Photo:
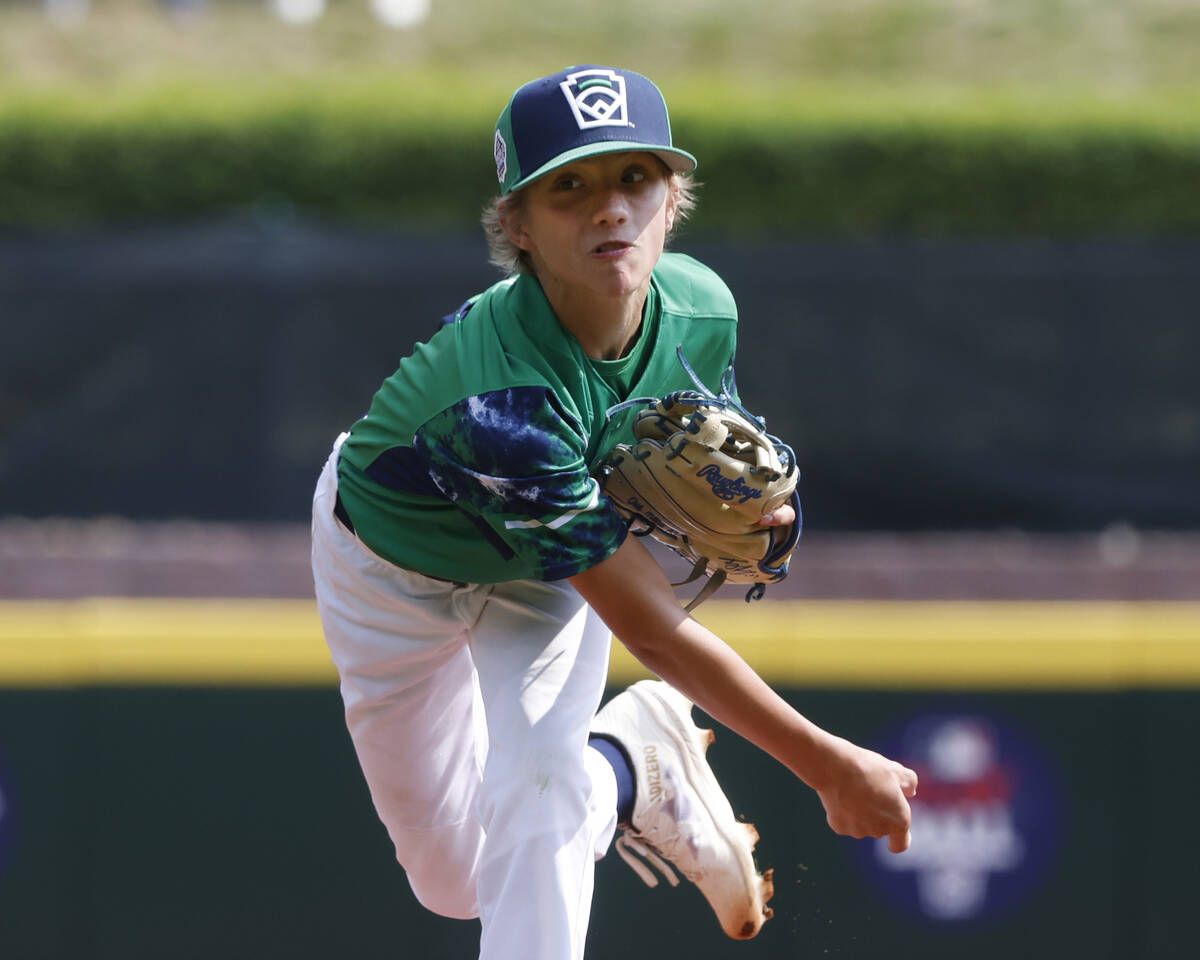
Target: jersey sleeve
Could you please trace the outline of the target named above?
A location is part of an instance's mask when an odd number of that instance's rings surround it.
[[[436,489],[468,514],[496,549],[540,571],[539,579],[557,580],[585,571],[617,550],[627,533],[627,526],[589,473],[586,460],[587,438],[579,422],[559,404],[551,389],[539,386],[510,388],[468,397],[435,415],[420,427],[413,439],[413,452],[424,461]]]

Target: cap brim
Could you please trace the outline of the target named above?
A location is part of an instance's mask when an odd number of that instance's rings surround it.
[[[685,151],[672,147],[653,146],[639,142],[607,140],[570,149],[558,155],[531,173],[512,184],[506,192],[510,192],[525,186],[552,171],[582,158],[603,154],[618,152],[646,152],[656,154],[673,172],[682,173],[692,172],[697,166],[696,158]]]

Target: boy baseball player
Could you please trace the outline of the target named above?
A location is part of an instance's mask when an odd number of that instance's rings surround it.
[[[893,852],[907,848],[914,772],[824,731],[790,708],[734,651],[683,611],[664,573],[600,489],[595,472],[629,421],[605,412],[630,397],[657,396],[691,386],[675,355],[679,344],[703,382],[716,383],[734,354],[736,309],[723,281],[699,262],[664,250],[665,240],[693,203],[689,176],[696,159],[673,145],[665,102],[652,81],[628,71],[583,65],[518,88],[499,118],[493,141],[500,194],[484,215],[492,256],[512,274],[462,306],[429,341],[418,345],[377,392],[366,415],[338,438],[314,493],[313,571],[324,631],[340,676],[347,724],[377,810],[420,903],[445,917],[480,918],[484,960],[564,960],[583,957],[595,862],[613,844],[645,880],[673,867],[698,885],[730,937],[753,937],[770,915],[771,877],[759,875],[753,861],[754,829],[738,822],[703,756],[709,737],[692,723],[692,702],[778,759],[820,795],[833,830],[855,837],[888,837]],[[613,634],[661,681],[644,681],[614,697],[598,715]],[[787,526],[798,519],[787,505],[763,522]]]

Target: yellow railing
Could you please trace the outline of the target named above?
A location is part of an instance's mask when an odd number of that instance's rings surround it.
[[[698,610],[699,618],[727,640],[772,683],[782,687],[1118,689],[1124,687],[1200,687],[1200,603],[1130,602],[906,602],[774,601],[768,599],[751,607],[737,600],[711,601]],[[313,602],[300,600],[194,600],[100,598],[61,602],[0,602],[0,687],[63,687],[111,684],[286,686],[337,684]],[[610,680],[618,685],[645,674],[643,668],[615,643]]]

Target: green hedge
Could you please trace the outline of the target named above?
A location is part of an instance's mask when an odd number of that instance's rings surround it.
[[[1023,103],[1017,98],[920,103],[878,96],[828,96],[819,91],[724,94],[689,86],[672,99],[677,141],[701,157],[702,204],[693,229],[700,232],[973,234],[1196,233],[1200,228],[1200,114],[1195,98],[1155,104]],[[378,83],[241,92],[212,87],[103,98],[44,94],[0,97],[0,226],[46,228],[192,217],[266,204],[288,206],[313,215],[379,224],[405,223],[466,225],[495,187],[491,169],[491,126],[503,93],[456,89],[431,97],[432,84]]]

